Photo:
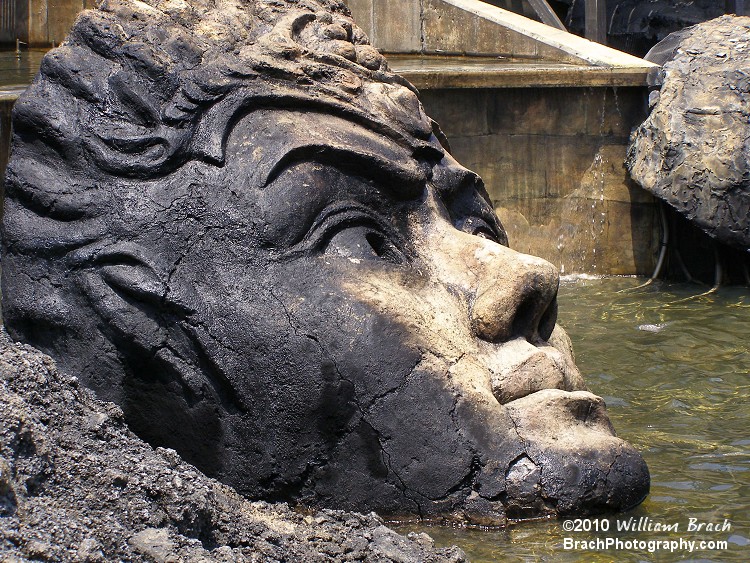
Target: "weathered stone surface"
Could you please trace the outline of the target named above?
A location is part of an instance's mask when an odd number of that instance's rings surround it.
[[[297,513],[285,505],[249,501],[181,460],[173,450],[153,448],[133,435],[124,424],[121,408],[98,400],[73,377],[59,373],[51,359],[28,346],[12,344],[5,333],[0,333],[0,560],[40,560],[61,562],[148,561],[155,562],[334,561],[412,562],[465,561],[460,549],[436,549],[426,534],[401,536],[386,527],[377,516],[336,511]]]
[[[750,130],[750,17],[725,16],[680,32],[681,40],[663,69],[663,86],[651,95],[652,111],[644,123],[636,129],[631,140],[627,163],[632,176],[639,184],[666,202],[718,241],[743,249],[750,247],[750,145],[747,141]]]
[[[611,451],[632,451],[632,480],[612,483],[631,491],[626,494],[587,482],[549,489],[528,507],[505,490],[506,470],[525,454],[549,477],[580,461],[575,451],[536,460],[534,441],[521,438],[509,410],[520,397],[533,406],[537,392],[557,387],[561,406],[548,411],[553,418],[566,409],[565,396],[586,389],[563,331],[556,326],[558,273],[549,262],[512,251],[480,179],[447,154],[439,128],[426,116],[412,86],[392,72],[337,0],[185,2],[112,0],[81,16],[66,43],[46,56],[37,79],[17,103],[4,219],[3,306],[8,332],[54,355],[64,372],[76,374],[101,397],[119,404],[130,427],[150,444],[175,449],[187,461],[253,499],[298,501],[310,506],[503,524],[506,506],[522,507],[526,516],[628,508],[648,491],[648,469],[635,451],[603,425],[596,443],[606,461]],[[158,551],[172,540],[157,532],[137,538],[133,545]]]

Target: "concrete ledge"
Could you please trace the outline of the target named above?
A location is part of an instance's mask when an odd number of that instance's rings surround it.
[[[4,102],[9,103],[12,105],[25,90],[28,87],[25,85],[20,85],[16,86],[8,86],[0,87],[0,102]]]
[[[474,57],[441,57],[389,55],[388,60],[392,69],[420,89],[551,87],[614,87],[643,86],[647,84],[648,77],[658,69],[639,67],[607,67],[578,64],[568,64],[540,61],[509,61],[496,58]]]
[[[649,62],[477,0],[346,0],[356,19],[370,36],[374,46],[387,54],[392,67],[419,88],[473,88],[557,86],[644,86],[659,67]]]

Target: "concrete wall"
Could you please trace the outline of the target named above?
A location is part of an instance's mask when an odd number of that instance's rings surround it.
[[[367,32],[374,46],[386,53],[455,54],[466,54],[497,57],[542,59],[548,62],[589,63],[599,66],[644,65],[642,60],[530,19],[520,15],[477,0],[344,0],[350,8],[357,23]]]
[[[2,0],[0,3],[0,44],[5,43],[10,44],[15,42],[16,36],[22,39],[28,35],[27,25],[28,15],[28,0]]]
[[[631,127],[645,118],[645,88],[476,88],[469,89],[422,90],[421,97],[427,113],[439,123],[449,138],[454,155],[461,163],[482,175],[497,212],[505,226],[514,249],[544,257],[566,273],[651,274],[654,267],[659,235],[657,209],[651,196],[632,182],[623,164]]]
[[[365,30],[374,45],[386,53],[421,53],[464,54],[468,53],[511,57],[542,58],[574,62],[579,61],[562,50],[536,41],[533,37],[510,28],[498,28],[497,23],[478,14],[471,3],[440,0],[416,0],[411,2],[402,0],[346,0],[359,26]],[[509,19],[517,15],[507,12]]]
[[[16,38],[32,46],[49,46],[52,42],[59,43],[65,38],[78,13],[82,10],[93,6],[95,0],[0,0],[0,44],[14,45]]]

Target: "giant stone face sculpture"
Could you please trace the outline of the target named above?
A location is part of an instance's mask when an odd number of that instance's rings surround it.
[[[98,394],[121,405],[132,428],[152,444],[175,448],[184,458],[248,496],[388,514],[451,518],[485,524],[503,523],[507,517],[578,514],[634,506],[648,493],[648,471],[638,452],[615,436],[601,399],[587,392],[564,332],[556,324],[557,271],[545,261],[511,251],[479,178],[452,159],[438,127],[425,115],[412,86],[394,74],[350,18],[348,10],[335,0],[116,0],[81,14],[66,43],[46,56],[38,77],[16,106],[4,221],[3,308],[10,334],[52,354],[66,371],[77,374]]]

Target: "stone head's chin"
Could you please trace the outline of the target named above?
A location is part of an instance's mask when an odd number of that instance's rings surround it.
[[[448,372],[460,398],[454,414],[461,433],[470,437],[479,462],[468,488],[463,484],[446,519],[481,526],[502,526],[510,520],[573,516],[628,510],[638,504],[648,495],[650,479],[645,461],[631,445],[617,437],[606,412],[603,399],[587,391],[583,379],[575,365],[569,342],[563,331],[557,329],[548,342],[531,343],[522,338],[480,349],[476,355],[464,355]]]
[[[513,401],[505,405],[527,452],[511,464],[505,476],[505,504],[507,517],[515,519],[549,516],[568,516],[627,510],[639,504],[648,495],[650,479],[648,469],[642,457],[631,445],[617,437],[605,411],[604,400],[586,391],[569,392],[556,389],[545,389]]]
[[[641,503],[649,492],[650,477],[645,461],[631,445],[616,437],[606,413],[602,399],[586,391],[565,391],[557,389],[544,389],[512,401],[500,407],[514,427],[519,453],[509,462],[488,458],[474,481],[473,490],[455,505],[447,520],[464,524],[483,526],[505,526],[509,520],[580,516],[626,510]]]

